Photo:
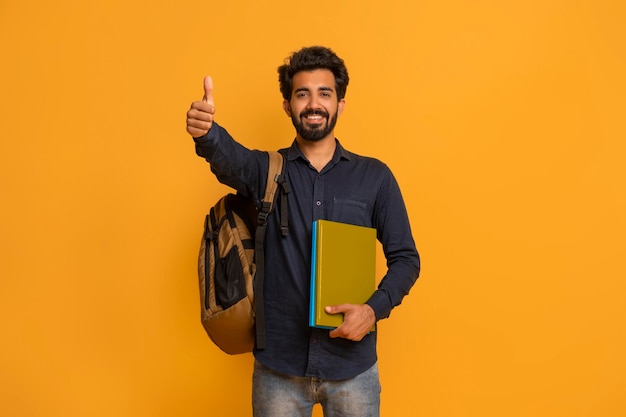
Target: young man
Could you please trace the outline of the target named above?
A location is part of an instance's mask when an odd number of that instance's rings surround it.
[[[291,146],[280,151],[286,158],[286,176],[291,188],[289,196],[289,235],[281,236],[278,209],[271,214],[266,235],[265,287],[266,349],[254,351],[253,408],[255,417],[283,417],[310,416],[314,403],[321,403],[326,417],[379,417],[380,387],[377,367],[376,332],[369,332],[376,321],[387,317],[409,291],[419,274],[420,266],[405,207],[397,182],[388,167],[376,159],[359,156],[344,149],[334,135],[334,127],[345,106],[345,94],[349,79],[344,62],[330,49],[323,47],[307,47],[293,54],[287,63],[278,68],[284,110],[291,119],[296,131],[296,137]],[[333,331],[308,327],[312,221],[324,219],[375,228],[387,260],[388,269],[378,288],[364,305],[346,304],[327,307],[327,313],[344,315],[344,323]],[[202,101],[194,102],[187,114],[187,132],[194,138],[197,154],[207,160],[219,181],[258,202],[262,200],[269,161],[265,153],[247,148],[233,140],[226,130],[214,122],[215,107],[212,95],[212,80],[207,76],[204,83],[205,94]]]

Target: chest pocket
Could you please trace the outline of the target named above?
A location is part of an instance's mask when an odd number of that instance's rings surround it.
[[[371,227],[371,216],[368,202],[351,199],[341,198],[335,198],[334,201],[331,219],[333,221],[347,223],[362,226]]]

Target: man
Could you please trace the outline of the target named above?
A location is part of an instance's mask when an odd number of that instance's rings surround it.
[[[321,403],[326,417],[379,417],[380,389],[377,365],[376,342],[377,333],[370,331],[378,319],[386,318],[408,292],[419,275],[420,263],[412,236],[407,213],[397,182],[388,167],[376,159],[359,156],[344,149],[334,135],[334,127],[346,104],[345,95],[349,79],[344,62],[330,49],[323,47],[308,47],[296,52],[278,70],[284,110],[291,119],[296,131],[296,137],[291,146],[280,151],[286,158],[286,177],[290,184],[289,205],[289,235],[281,236],[278,209],[271,214],[266,235],[265,287],[266,349],[254,351],[255,361],[253,379],[253,413],[255,417],[281,417],[310,416],[314,403]],[[344,323],[333,331],[308,327],[312,222],[318,218],[376,228],[387,260],[388,269],[377,290],[364,305],[346,304],[325,307],[329,314],[344,314]],[[211,78],[207,77],[204,84],[205,95],[202,101],[192,103],[187,115],[187,132],[194,138],[197,154],[207,160],[219,181],[258,202],[262,200],[269,161],[265,153],[248,149],[238,143],[214,121],[215,107],[212,95],[213,86]]]

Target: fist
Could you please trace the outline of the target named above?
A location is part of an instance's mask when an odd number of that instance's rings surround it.
[[[213,98],[213,86],[212,79],[209,75],[204,78],[204,95],[202,101],[197,101],[192,103],[190,108],[187,113],[186,130],[192,137],[197,138],[206,135],[212,126],[215,110]]]

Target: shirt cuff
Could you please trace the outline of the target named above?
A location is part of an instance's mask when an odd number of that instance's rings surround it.
[[[377,321],[381,319],[387,318],[390,314],[391,310],[391,305],[387,296],[385,292],[381,290],[376,290],[374,293],[366,303],[371,306],[374,311]]]
[[[198,137],[193,137],[194,142],[202,144],[215,139],[219,134],[218,130],[223,129],[222,127],[218,125],[214,120],[211,127],[208,132],[204,136]]]

